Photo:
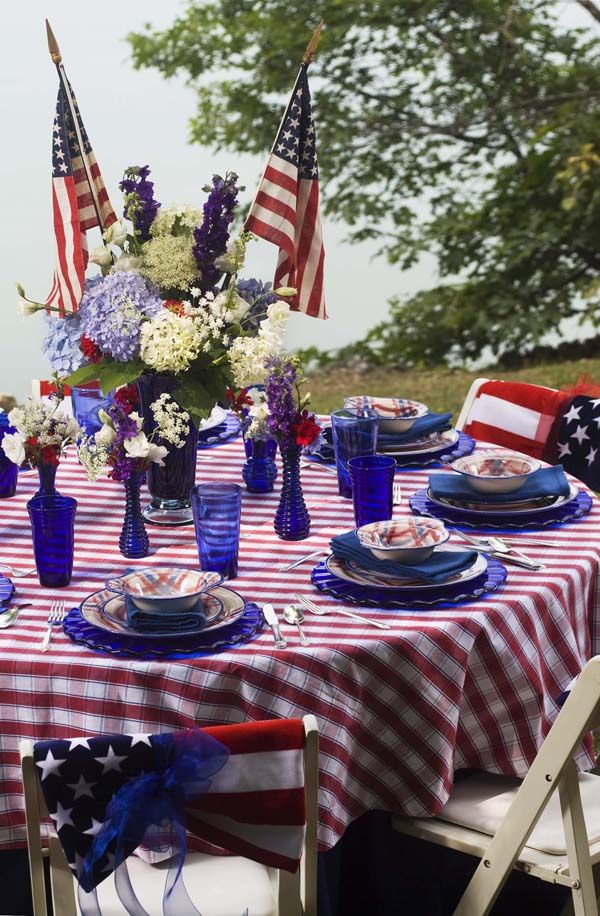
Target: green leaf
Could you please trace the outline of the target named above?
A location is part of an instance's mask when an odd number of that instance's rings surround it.
[[[69,375],[66,380],[66,384],[72,387],[91,381],[98,379],[98,372],[99,366],[96,364],[82,366]]]
[[[144,371],[144,364],[138,360],[125,363],[112,361],[97,365],[98,372],[97,377],[99,380],[102,393],[106,395],[109,392],[123,385],[136,380]]]

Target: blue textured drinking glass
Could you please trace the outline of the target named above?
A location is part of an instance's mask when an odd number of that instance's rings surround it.
[[[74,525],[77,502],[73,497],[55,496],[36,496],[27,503],[32,528],[34,557],[40,584],[45,587],[56,588],[66,586],[70,583],[72,574],[74,549]]]
[[[355,522],[358,527],[374,522],[392,519],[393,509],[393,486],[396,467],[395,459],[389,456],[375,455],[352,458],[348,461],[348,467],[352,483],[352,488]]]
[[[98,415],[100,409],[107,410],[112,401],[112,394],[105,396],[101,393],[99,382],[93,381],[71,388],[71,399],[73,415],[88,436],[100,430],[103,424]]]
[[[347,465],[351,458],[362,456],[374,455],[376,451],[378,427],[378,413],[368,408],[338,410],[331,414],[333,442],[337,469],[339,494],[346,499],[352,499],[352,485]]]
[[[192,509],[201,570],[221,573],[224,578],[236,578],[238,570],[238,563],[240,528],[242,493],[241,487],[235,484],[219,483],[206,483],[194,487],[191,492]]]

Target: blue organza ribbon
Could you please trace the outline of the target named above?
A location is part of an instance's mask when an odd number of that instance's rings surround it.
[[[183,913],[185,909],[166,906],[168,897],[180,898],[187,893],[180,879],[186,852],[185,806],[191,799],[208,790],[212,778],[227,762],[230,752],[221,742],[198,730],[190,730],[184,733],[152,736],[152,746],[156,756],[155,770],[130,780],[117,791],[107,807],[105,821],[83,862],[78,878],[81,889],[86,892],[94,892],[96,885],[110,873],[106,867],[99,867],[110,851],[114,857],[114,869],[124,890],[133,890],[120,865],[141,844],[156,851],[177,850],[168,876],[164,902],[164,912]],[[127,893],[133,907],[126,912],[144,912]],[[90,914],[94,912],[94,903],[89,899],[87,910]]]

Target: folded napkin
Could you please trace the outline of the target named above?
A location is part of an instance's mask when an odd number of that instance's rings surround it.
[[[393,561],[377,559],[370,550],[362,546],[355,531],[351,531],[334,537],[329,543],[335,557],[341,560],[352,560],[366,570],[392,576],[421,578],[432,583],[442,583],[448,578],[470,567],[477,556],[477,552],[469,549],[452,551],[436,551],[426,560],[418,564],[408,565]]]
[[[207,429],[198,429],[198,438],[200,441],[204,441],[219,435],[226,430],[227,425],[227,421],[223,421],[223,422],[211,428]]]
[[[489,505],[511,503],[517,501],[542,498],[552,496],[567,496],[571,490],[562,466],[558,465],[553,467],[543,468],[531,474],[521,487],[508,493],[484,493],[474,488],[466,477],[458,474],[445,472],[429,475],[429,487],[433,496],[439,499],[448,499],[459,501],[489,503]]]
[[[380,431],[378,435],[378,446],[389,446],[405,444],[435,432],[442,432],[451,428],[451,422],[452,413],[444,413],[440,414],[430,413],[423,417],[417,418],[410,429],[404,432],[393,433],[383,433]]]
[[[128,624],[134,629],[142,633],[163,632],[167,634],[176,634],[177,632],[201,628],[205,622],[205,614],[201,596],[194,606],[187,611],[173,610],[157,611],[153,612],[140,610],[134,603],[130,596],[126,596],[126,611]]]

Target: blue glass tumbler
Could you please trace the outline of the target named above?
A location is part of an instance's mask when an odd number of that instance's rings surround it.
[[[378,428],[378,414],[373,410],[366,408],[362,409],[346,409],[335,411],[331,416],[333,441],[338,477],[338,487],[340,496],[348,499],[352,499],[352,485],[348,468],[348,461],[353,457],[374,455],[376,451]]]
[[[393,509],[393,487],[396,465],[394,458],[382,455],[354,457],[348,461],[349,472],[351,477],[355,522],[358,527],[374,522],[392,519]]]
[[[27,504],[32,527],[34,556],[40,584],[45,587],[54,588],[67,586],[71,582],[74,550],[74,525],[77,502],[73,497],[55,496],[35,496]]]
[[[100,408],[107,410],[112,401],[112,394],[105,396],[101,393],[99,382],[93,381],[71,388],[71,399],[73,415],[83,429],[85,434],[89,436],[100,430],[103,424],[98,415]]]
[[[206,483],[194,487],[191,492],[192,509],[201,570],[221,573],[224,578],[236,578],[238,571],[238,564],[242,491],[241,487],[235,484],[219,483]]]

